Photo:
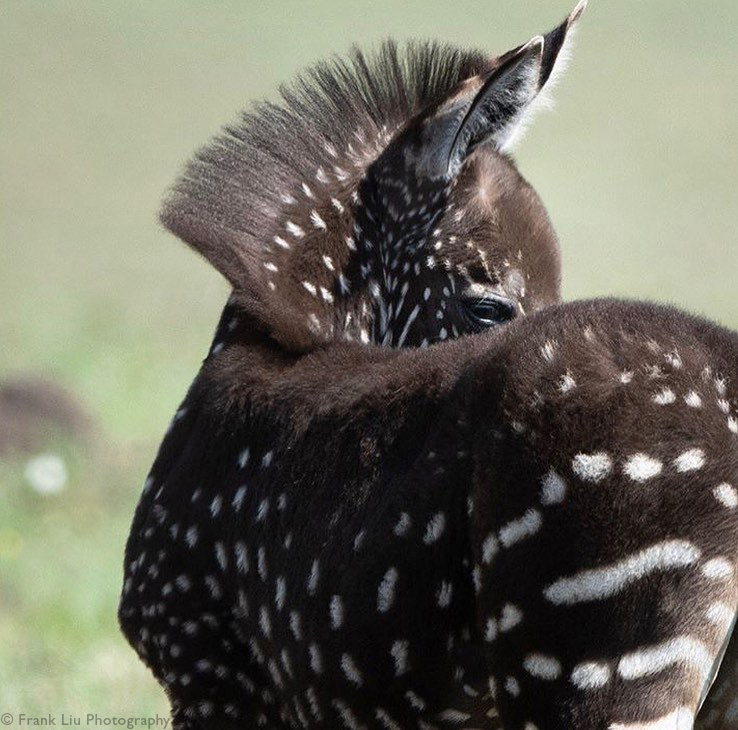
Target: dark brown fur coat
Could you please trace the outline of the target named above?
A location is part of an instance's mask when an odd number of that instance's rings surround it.
[[[126,550],[120,620],[124,633],[169,695],[177,728],[478,728],[514,730],[688,730],[701,706],[699,730],[735,729],[738,648],[731,645],[718,675],[738,605],[738,336],[706,321],[653,305],[612,301],[559,305],[559,249],[544,208],[504,152],[559,66],[582,3],[560,27],[496,59],[430,44],[402,54],[390,43],[372,61],[356,51],[351,62],[319,67],[285,94],[286,107],[262,106],[196,156],[165,206],[164,222],[222,271],[234,288],[207,358],[164,439],[139,503]]]

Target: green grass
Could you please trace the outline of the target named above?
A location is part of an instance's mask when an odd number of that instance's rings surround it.
[[[0,464],[0,646],[0,709],[15,713],[39,714],[48,713],[153,714],[167,710],[161,693],[118,635],[115,614],[121,571],[121,554],[134,501],[133,472],[139,471],[138,458],[129,460],[137,466],[130,471],[124,454],[110,454],[95,450],[82,459],[78,447],[57,442],[48,446],[65,459],[71,476],[65,492],[55,496],[41,496],[30,490],[16,464]]]
[[[0,463],[0,710],[154,713],[165,708],[161,693],[116,632],[115,616],[123,543],[141,482],[168,420],[199,364],[227,290],[215,273],[159,229],[155,214],[161,195],[187,157],[250,99],[266,95],[303,65],[356,42],[371,42],[384,37],[437,37],[500,52],[549,27],[568,11],[568,4],[513,1],[450,3],[440,1],[310,2],[81,1],[12,0],[4,4],[0,26],[0,284],[0,373],[49,372],[77,392],[97,419],[102,442],[92,450],[52,443],[70,462],[70,482],[64,494],[43,498],[30,491],[22,476],[23,462]],[[583,22],[577,50],[553,114],[542,115],[519,150],[520,168],[542,194],[563,242],[566,298],[617,294],[668,301],[738,327],[735,171],[738,167],[737,5],[731,0],[715,0],[697,12],[686,0],[593,2]]]

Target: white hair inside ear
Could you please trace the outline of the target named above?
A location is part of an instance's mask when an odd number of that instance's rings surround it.
[[[567,69],[573,54],[573,47],[578,28],[578,21],[587,4],[587,0],[583,0],[571,14],[565,38],[556,58],[549,76],[544,85],[535,97],[523,108],[513,124],[509,126],[504,137],[497,139],[497,146],[500,151],[505,153],[513,151],[522,140],[539,112],[553,109],[555,105],[553,92]]]

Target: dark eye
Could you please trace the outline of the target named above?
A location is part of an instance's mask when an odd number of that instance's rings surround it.
[[[488,294],[484,296],[476,299],[469,299],[464,302],[467,311],[471,318],[481,327],[489,327],[505,323],[514,319],[516,312],[514,303],[510,300],[494,295]]]

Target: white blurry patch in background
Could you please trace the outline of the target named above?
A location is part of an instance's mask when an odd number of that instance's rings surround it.
[[[27,462],[24,474],[29,486],[37,493],[43,495],[52,495],[61,492],[67,484],[68,474],[65,463],[60,456],[50,453],[46,453],[34,457]]]

